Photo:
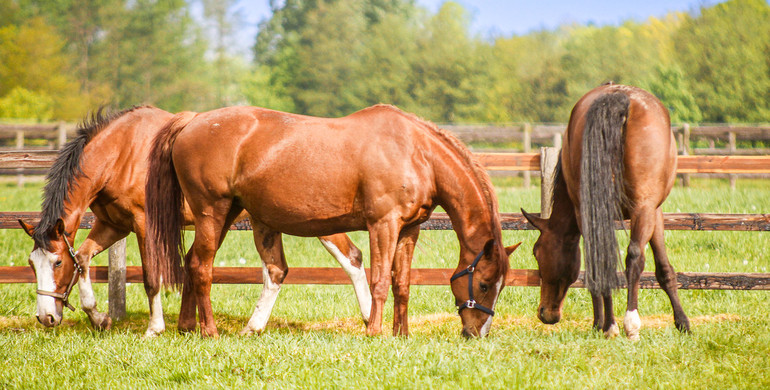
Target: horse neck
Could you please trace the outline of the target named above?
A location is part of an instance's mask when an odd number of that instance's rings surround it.
[[[556,171],[554,178],[554,184],[552,192],[552,196],[553,202],[551,214],[548,220],[548,229],[556,234],[572,238],[579,236],[580,232],[576,216],[576,209],[574,204],[569,196],[567,189],[566,182],[560,167]]]
[[[78,229],[84,215],[88,208],[95,199],[102,188],[104,189],[106,172],[103,166],[99,167],[95,166],[96,161],[92,156],[93,150],[98,147],[98,142],[93,141],[86,145],[80,160],[80,166],[82,173],[76,175],[69,181],[69,193],[63,203],[64,211],[61,217],[65,224],[65,229],[74,238],[74,234]]]
[[[491,192],[491,187],[486,194],[481,180],[474,171],[474,167],[455,157],[443,160],[450,162],[440,165],[436,170],[436,175],[438,202],[448,214],[459,240],[461,247],[470,252],[476,252],[482,249],[484,244],[491,238],[497,239],[498,243],[501,238],[498,233],[500,229],[499,218],[496,218],[496,203]]]

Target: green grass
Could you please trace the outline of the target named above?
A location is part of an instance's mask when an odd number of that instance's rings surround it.
[[[770,379],[766,374],[770,361],[770,308],[767,291],[679,291],[692,324],[692,334],[682,335],[674,329],[668,297],[660,290],[641,290],[639,303],[643,322],[640,342],[634,344],[622,337],[609,341],[591,330],[591,305],[585,289],[571,290],[565,303],[564,320],[555,326],[543,325],[535,318],[539,289],[509,287],[502,291],[490,336],[481,340],[464,340],[460,335],[460,319],[455,313],[452,294],[447,287],[413,286],[410,304],[411,336],[407,339],[388,337],[392,312],[386,308],[384,337],[365,337],[351,286],[284,285],[265,334],[246,338],[236,335],[249,318],[261,288],[256,285],[213,285],[212,300],[222,338],[213,341],[175,332],[180,299],[178,292],[166,291],[163,299],[168,331],[157,339],[142,340],[148,309],[142,285],[127,285],[128,317],[106,332],[93,332],[83,311],[65,313],[65,324],[48,330],[34,321],[35,291],[31,284],[3,284],[0,293],[0,388],[134,388],[138,387],[362,388],[768,388]],[[672,231],[665,235],[670,257],[677,271],[766,272],[770,264],[767,232],[694,232]],[[663,208],[669,212],[768,213],[770,181],[741,179],[733,192],[724,180],[693,180],[690,188],[676,187]],[[452,232],[422,231],[415,254],[414,267],[454,267],[457,262],[458,245]],[[539,188],[520,189],[520,179],[494,178],[502,211],[539,210]],[[259,266],[249,232],[230,232],[214,263],[218,266]],[[337,265],[315,239],[285,237],[286,251],[290,267]],[[21,190],[11,183],[0,185],[0,202],[4,210],[39,210],[40,183],[29,183]],[[25,265],[32,243],[20,230],[0,230],[0,265]],[[505,243],[525,242],[511,258],[513,268],[537,268],[531,252],[537,233],[504,231]],[[621,322],[625,306],[625,290],[615,293],[615,314]],[[140,265],[135,239],[129,238],[128,264]],[[358,232],[351,235],[368,259],[367,234]],[[100,309],[106,310],[106,284],[95,285]],[[96,265],[106,265],[105,254],[95,258]],[[646,270],[654,270],[649,249]],[[88,232],[80,231],[77,242],[82,241]],[[620,233],[621,246],[628,240]]]

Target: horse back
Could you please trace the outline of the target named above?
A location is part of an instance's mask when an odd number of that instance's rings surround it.
[[[613,93],[624,93],[629,99],[628,114],[624,127],[618,131],[624,131],[623,164],[623,175],[628,198],[633,202],[652,202],[656,208],[669,194],[675,179],[676,157],[676,143],[670,127],[669,113],[658,99],[642,89],[625,85],[609,84],[598,87],[583,96],[573,108],[565,135],[561,155],[563,172],[570,197],[576,205],[579,204],[579,187],[583,137],[589,108],[601,96]]]

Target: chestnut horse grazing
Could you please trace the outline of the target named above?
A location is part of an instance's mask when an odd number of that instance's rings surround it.
[[[671,191],[675,179],[676,149],[668,112],[657,98],[642,89],[630,86],[607,84],[590,91],[577,102],[571,114],[554,180],[552,215],[548,220],[524,213],[527,218],[541,233],[533,249],[542,279],[538,317],[545,323],[552,324],[560,321],[563,302],[570,285],[577,280],[580,267],[579,240],[582,232],[585,251],[586,284],[591,294],[594,312],[594,329],[602,329],[609,338],[619,333],[613,314],[611,292],[619,283],[617,276],[618,248],[613,221],[630,218],[630,242],[627,250],[625,275],[628,283],[627,309],[623,323],[628,338],[638,341],[641,321],[637,311],[639,282],[645,264],[644,249],[649,241],[654,256],[656,278],[669,297],[673,308],[676,327],[681,331],[689,331],[689,321],[683,310],[678,296],[676,275],[667,257],[664,242],[664,229],[661,205]]]
[[[63,318],[62,305],[74,309],[67,301],[76,281],[79,286],[81,306],[96,329],[110,328],[111,320],[107,315],[98,311],[88,272],[91,258],[131,232],[136,233],[143,265],[144,284],[150,306],[150,320],[145,336],[153,336],[163,331],[165,327],[159,293],[160,281],[156,266],[150,262],[144,252],[145,230],[145,185],[151,141],[157,133],[173,115],[157,108],[144,106],[127,110],[111,115],[104,115],[102,109],[80,125],[76,137],[63,147],[48,174],[40,222],[36,228],[24,221],[19,221],[26,232],[33,237],[35,244],[29,260],[38,280],[37,318],[45,326],[57,326]],[[337,259],[353,279],[364,319],[368,321],[371,299],[359,251],[344,234],[330,237],[322,237],[322,243]],[[76,253],[73,247],[74,239],[84,213],[89,206],[96,216],[93,227]],[[185,215],[180,223],[189,225],[193,222],[188,208],[184,207]],[[270,315],[257,308],[254,313],[257,318]]]
[[[164,281],[178,282],[181,278],[180,239],[178,205],[183,197],[190,205],[195,225],[195,240],[185,258],[186,276],[178,327],[183,330],[195,330],[195,305],[198,309],[201,332],[203,336],[218,336],[210,301],[213,259],[232,220],[245,208],[251,216],[256,247],[263,261],[266,289],[278,290],[288,271],[282,247],[282,233],[300,236],[324,235],[356,230],[368,230],[370,242],[372,307],[367,335],[381,334],[383,309],[391,280],[394,299],[394,335],[408,335],[407,313],[410,266],[421,223],[427,220],[436,206],[441,205],[449,215],[460,243],[458,272],[462,274],[451,282],[466,336],[486,335],[490,328],[493,310],[507,274],[509,249],[503,246],[496,197],[486,172],[472,158],[471,153],[453,136],[425,121],[387,105],[376,105],[342,118],[331,119],[302,116],[253,107],[231,107],[199,114],[180,114],[157,136],[151,153],[147,187],[147,253],[163,265]],[[272,307],[276,297],[263,295],[259,303]]]

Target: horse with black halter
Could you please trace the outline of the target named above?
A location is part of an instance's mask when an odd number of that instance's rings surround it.
[[[45,326],[57,326],[63,318],[63,305],[74,310],[68,301],[70,293],[77,281],[79,287],[81,306],[96,329],[106,329],[112,325],[108,315],[98,312],[89,274],[91,258],[132,232],[136,233],[142,259],[144,286],[150,303],[150,319],[145,336],[152,336],[162,332],[165,328],[159,292],[161,283],[157,267],[149,261],[144,251],[145,231],[145,185],[151,141],[173,114],[154,107],[145,106],[134,108],[106,116],[101,109],[80,125],[75,138],[64,145],[48,174],[44,194],[41,219],[37,228],[23,221],[19,221],[26,232],[33,237],[35,244],[29,260],[38,281],[37,318]],[[344,235],[321,237],[322,244],[333,254],[353,280],[364,320],[368,320],[371,304],[371,299],[361,258],[361,251]],[[89,206],[96,216],[93,227],[77,252],[73,249],[74,239],[85,211]],[[253,317],[257,324],[269,315],[265,308],[256,307]],[[185,215],[181,223],[190,225],[192,220],[188,207],[182,206]],[[262,330],[258,328],[247,328],[246,333]]]
[[[607,84],[590,91],[579,100],[572,111],[554,179],[552,215],[545,219],[524,212],[525,216],[541,233],[533,249],[541,276],[541,293],[538,316],[544,323],[552,324],[560,321],[563,302],[569,286],[577,280],[580,267],[579,239],[583,235],[585,251],[586,284],[591,294],[594,312],[594,328],[603,330],[610,337],[619,333],[613,314],[611,291],[619,285],[616,268],[619,254],[614,228],[615,221],[630,217],[630,240],[625,261],[628,290],[627,309],[623,323],[629,339],[638,340],[641,321],[637,311],[639,280],[645,264],[644,248],[649,241],[654,256],[656,278],[669,297],[673,308],[676,327],[682,331],[689,331],[689,321],[683,310],[678,296],[676,275],[666,255],[661,205],[671,191],[675,179],[676,149],[668,112],[658,99],[644,90],[630,86]]]
[[[194,330],[196,305],[203,336],[218,336],[210,301],[213,259],[233,219],[245,209],[251,216],[256,247],[264,263],[266,288],[278,288],[288,272],[282,246],[282,233],[300,236],[316,236],[356,230],[368,230],[370,240],[372,308],[367,335],[381,334],[383,308],[391,281],[394,298],[394,335],[408,335],[407,310],[411,261],[420,226],[440,204],[447,212],[460,242],[458,272],[468,273],[469,277],[453,278],[451,282],[466,336],[486,335],[489,330],[494,307],[508,271],[508,255],[514,248],[503,247],[496,198],[487,173],[457,139],[434,125],[388,105],[376,105],[342,118],[329,119],[290,114],[256,107],[230,107],[199,114],[179,114],[154,140],[147,185],[147,253],[162,265],[164,282],[182,282],[178,214],[167,212],[178,209],[183,198],[191,205],[196,237],[184,260],[186,271],[179,322],[180,330]],[[275,300],[264,300],[264,305],[272,305]]]

